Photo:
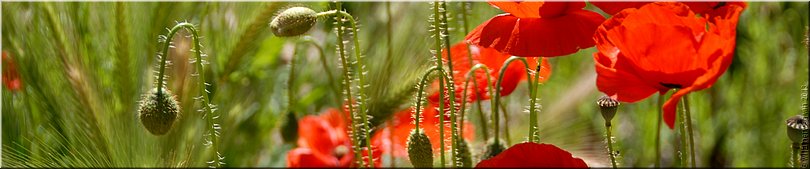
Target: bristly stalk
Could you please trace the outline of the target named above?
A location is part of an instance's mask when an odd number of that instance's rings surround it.
[[[343,76],[343,87],[347,109],[350,115],[350,122],[351,130],[351,134],[350,138],[353,145],[352,148],[354,152],[355,158],[354,157],[355,162],[358,166],[362,166],[363,163],[361,150],[360,146],[360,142],[357,136],[359,132],[356,126],[354,105],[351,101],[352,96],[351,86],[352,82],[352,78],[350,70],[350,66],[346,54],[345,45],[343,39],[344,28],[343,23],[343,15],[334,15],[335,18],[337,39],[337,48],[339,57],[341,61]],[[335,13],[339,13],[337,11],[342,11],[342,3],[338,1],[334,3],[336,3],[336,11],[331,11],[331,12]]]
[[[531,74],[528,63],[525,58],[512,56],[506,60],[500,69],[498,78],[496,82],[495,87],[497,89],[494,93],[494,98],[492,98],[492,112],[494,128],[494,145],[499,145],[499,140],[498,138],[499,134],[499,123],[498,108],[500,104],[501,89],[500,88],[505,72],[508,67],[513,61],[517,60],[522,62],[526,70],[527,76],[530,76]],[[529,92],[533,94],[533,90],[530,84],[529,88]]]
[[[476,70],[483,69],[487,75],[488,73],[489,75],[490,71],[489,68],[482,64],[477,64],[473,66],[472,66],[470,70],[466,73],[466,78],[464,85],[464,89],[467,89],[471,80],[475,81],[474,75]],[[461,120],[463,121],[464,113],[464,109],[466,102],[466,100],[461,102],[462,105],[460,109],[461,116]],[[493,88],[491,85],[487,85],[487,90],[490,96],[494,95],[493,94]],[[484,118],[482,114],[481,119],[483,128],[485,134],[486,132],[486,126],[484,122],[483,124]],[[487,84],[491,84],[491,76],[486,76]],[[467,92],[463,92],[462,100],[467,98]],[[464,127],[463,126],[464,123],[462,122],[459,128],[463,131]],[[485,140],[489,139],[485,135],[484,140]],[[473,92],[477,95],[478,95],[478,91]],[[477,90],[477,85],[476,85],[475,89]],[[478,84],[476,83],[478,82],[474,83],[473,84]],[[480,103],[479,106],[480,108]]]
[[[422,77],[420,82],[418,88],[415,113],[414,120],[415,118],[415,128],[418,133],[419,127],[419,121],[422,110],[422,101],[424,101],[424,89],[429,79],[429,75],[438,70],[440,74],[439,81],[448,83],[453,84],[449,79],[449,75],[442,67],[434,66],[427,71]],[[441,147],[445,146],[444,145],[444,140],[440,133]],[[443,132],[444,126],[440,126],[440,132]],[[443,121],[443,114],[438,117]],[[439,150],[444,151],[444,147]],[[442,163],[442,167],[445,167],[444,163]],[[441,153],[441,156],[444,156],[444,153]],[[443,98],[439,99],[443,101]]]
[[[487,140],[489,138],[488,133],[488,126],[486,123],[483,112],[482,104],[480,99],[475,99],[477,106],[476,106],[479,117],[480,126],[482,126],[482,130],[481,130],[484,140]],[[464,34],[469,34],[467,14],[468,10],[467,2],[461,2],[461,8],[462,8],[461,12]],[[467,50],[467,56],[470,66],[473,67],[474,65],[471,49],[470,43],[465,43]],[[461,111],[461,119],[464,119],[464,114],[465,104],[466,100],[462,102]],[[478,89],[479,88],[478,83],[473,83],[473,88]],[[474,92],[476,98],[481,98],[478,92]],[[472,76],[472,81],[477,81],[476,76]],[[460,123],[460,128],[464,129],[464,123]],[[491,83],[488,82],[487,85],[491,89]],[[465,84],[465,91],[467,88]],[[462,98],[466,99],[466,96]]]
[[[689,151],[688,150],[688,137],[686,127],[686,113],[684,112],[686,108],[684,102],[680,102],[680,108],[679,117],[680,123],[679,127],[680,139],[679,138],[680,144],[680,152],[676,155],[680,156],[681,163],[681,167],[685,167],[689,165],[689,161],[688,159],[689,154],[685,152]]]
[[[196,74],[199,78],[200,92],[203,103],[203,107],[206,114],[205,116],[208,128],[206,131],[207,139],[205,144],[214,150],[211,155],[213,159],[207,162],[210,167],[220,167],[226,163],[222,162],[225,158],[219,154],[218,148],[219,144],[218,137],[220,135],[219,130],[221,130],[221,126],[214,121],[220,117],[215,115],[209,97],[209,92],[207,91],[208,83],[206,83],[204,68],[203,67],[204,63],[202,51],[202,47],[197,30],[191,23],[183,22],[184,23],[179,23],[171,29],[169,33],[165,37],[165,43],[161,55],[166,55],[161,57],[161,64],[159,72],[157,87],[157,91],[161,91],[163,85],[165,69],[166,59],[168,55],[168,51],[171,41],[170,41],[177,32],[182,29],[188,30],[192,35],[192,39],[195,45],[193,51],[196,55],[196,59],[195,63],[197,68],[197,72]]]
[[[433,13],[429,21],[432,22],[432,27],[434,42],[434,53],[436,64],[439,69],[443,69],[442,56],[442,37],[440,22],[441,22],[439,10],[440,10],[440,6],[438,2],[434,0],[432,10],[433,8]],[[440,163],[443,168],[446,164],[444,148],[445,150],[444,139],[444,127],[445,95],[445,85],[454,85],[452,84],[445,84],[445,80],[441,79],[439,81],[439,119],[440,123],[439,132],[440,145]]]
[[[537,65],[535,73],[534,71],[535,76],[532,82],[530,79],[529,83],[530,91],[529,89],[530,97],[530,103],[529,107],[530,117],[529,142],[539,142],[539,134],[538,129],[539,127],[537,119],[539,106],[538,107],[538,102],[539,86],[541,85],[540,78],[540,74],[542,66],[543,58],[537,59]],[[529,71],[528,66],[526,71]]]
[[[454,72],[453,66],[450,40],[449,35],[449,31],[448,24],[449,26],[446,2],[441,1],[437,1],[440,5],[440,9],[438,10],[441,15],[441,29],[442,37],[444,41],[444,46],[446,50],[447,54],[447,64],[449,75],[447,77],[449,82],[448,91],[450,95],[450,99],[451,129],[451,154],[453,158],[453,163],[455,167],[463,167],[460,159],[460,152],[457,152],[458,147],[459,131],[457,127],[456,113],[457,107],[455,96],[456,96],[455,89],[454,90],[455,85],[454,80],[452,75]],[[444,126],[444,121],[442,117],[442,129]]]
[[[691,120],[691,112],[689,108],[688,94],[682,97],[682,102],[684,102],[684,107],[685,117],[684,121],[686,124],[689,140],[690,156],[690,160],[692,168],[696,168],[696,162],[695,151],[693,127]]]

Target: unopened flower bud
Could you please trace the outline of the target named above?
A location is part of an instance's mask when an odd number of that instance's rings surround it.
[[[507,149],[508,148],[504,145],[504,141],[499,139],[498,144],[495,144],[494,139],[492,138],[487,141],[487,146],[486,146],[482,157],[481,160],[485,160],[496,156]]]
[[[298,125],[298,121],[296,117],[294,112],[291,111],[286,114],[286,118],[281,128],[281,133],[282,139],[285,143],[294,144],[296,143],[299,136],[298,133],[299,126]]]
[[[458,148],[454,151],[457,151],[458,155],[457,159],[461,164],[461,168],[472,168],[472,161],[470,148],[466,140],[462,139],[458,139],[457,142]]]
[[[802,140],[802,131],[807,130],[808,130],[808,126],[810,125],[807,119],[801,115],[798,115],[791,117],[786,120],[787,130],[788,137],[789,137],[794,144],[800,143]]]
[[[617,109],[620,104],[618,101],[606,95],[601,97],[597,100],[597,104],[600,108],[600,111],[607,124],[610,124],[610,122],[615,115],[617,111]]]
[[[317,13],[313,10],[306,7],[293,7],[285,10],[276,16],[270,23],[270,27],[275,36],[282,37],[286,37],[297,36],[305,33],[309,31],[315,24],[317,20]]]
[[[139,116],[142,123],[149,132],[155,135],[164,135],[170,130],[179,113],[180,107],[174,96],[167,89],[163,88],[159,91],[155,87],[145,96],[144,96],[140,102],[139,110]]]
[[[428,137],[423,130],[418,130],[414,129],[411,133],[408,139],[407,145],[408,145],[407,149],[409,158],[414,168],[433,168],[433,158],[432,145]]]

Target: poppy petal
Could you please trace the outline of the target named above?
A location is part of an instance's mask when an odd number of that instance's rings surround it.
[[[309,148],[296,148],[288,152],[287,157],[287,167],[294,168],[300,168],[321,167],[338,167],[338,163],[337,159],[315,153]]]
[[[488,3],[493,6],[503,11],[511,14],[518,17],[523,18],[539,18],[540,16],[538,12],[543,5],[544,7],[544,2],[534,2],[526,1],[528,2],[506,1],[489,1]]]
[[[587,164],[581,159],[572,157],[572,154],[553,145],[547,144],[541,144],[528,142],[514,145],[496,156],[486,160],[483,160],[476,165],[476,168],[509,168],[513,167],[520,168],[524,168],[528,167],[533,168],[556,167],[563,168],[588,168]]]
[[[498,48],[498,46],[491,46],[502,52],[510,55],[526,57],[549,57],[562,56],[574,53],[581,49],[592,47],[595,44],[591,38],[597,27],[606,19],[597,13],[584,10],[576,10],[559,17],[551,18],[537,18],[519,19],[511,35],[513,37],[505,48]]]
[[[687,94],[694,90],[690,86],[689,88],[685,88],[677,91],[664,103],[663,108],[663,118],[665,122],[670,129],[673,129],[676,117],[676,111],[677,105],[682,97]]]
[[[517,24],[519,19],[515,16],[510,14],[501,14],[494,17],[478,26],[469,33],[465,38],[468,43],[473,44],[484,47],[489,47],[497,49],[500,51],[507,47],[513,34],[513,30]]]
[[[310,148],[314,153],[325,154],[332,154],[333,149],[340,144],[339,130],[333,129],[329,123],[325,120],[319,117],[315,116],[306,116],[299,121],[299,126],[298,135],[299,133],[298,145],[301,147]]]
[[[604,12],[610,15],[614,15],[623,10],[629,8],[639,8],[644,5],[649,3],[651,2],[613,2],[600,1],[596,2],[589,2],[593,5],[599,8]]]

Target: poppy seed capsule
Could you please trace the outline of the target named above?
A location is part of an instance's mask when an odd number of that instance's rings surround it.
[[[458,158],[460,158],[461,159],[457,159],[461,164],[461,168],[472,168],[472,161],[470,148],[466,140],[462,139],[458,139],[457,143],[458,147],[457,148]]]
[[[433,168],[433,158],[432,145],[428,137],[423,130],[419,130],[413,129],[408,139],[407,144],[408,145],[407,149],[409,158],[413,167],[418,168]]]
[[[793,143],[800,143],[802,140],[802,131],[804,130],[808,130],[809,123],[808,120],[801,115],[798,115],[791,117],[786,120],[788,138],[789,137]]]
[[[610,122],[615,115],[617,111],[617,109],[620,104],[618,101],[606,95],[601,97],[597,100],[597,104],[600,108],[601,113],[606,122],[606,124],[610,124]]]
[[[156,87],[141,100],[139,108],[139,116],[142,123],[151,134],[158,135],[164,135],[171,129],[172,125],[179,113],[180,108],[174,96],[166,89],[163,87],[159,93]]]
[[[297,36],[305,33],[309,31],[315,24],[317,20],[317,14],[314,10],[304,7],[293,7],[287,9],[276,16],[270,23],[270,27],[275,36],[282,37],[286,37]]]
[[[480,160],[484,160],[489,159],[496,156],[502,152],[506,150],[506,146],[504,145],[504,141],[499,139],[499,141],[497,145],[496,143],[495,145],[493,137],[487,141],[487,145],[484,150],[482,159]]]

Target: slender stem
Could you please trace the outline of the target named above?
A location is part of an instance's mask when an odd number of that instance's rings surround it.
[[[480,125],[482,126],[482,130],[481,130],[484,140],[487,140],[488,136],[488,126],[486,124],[481,103],[481,97],[478,92],[474,92],[475,96],[475,100],[477,104],[476,108],[480,117]],[[461,2],[461,6],[462,8],[461,13],[462,17],[464,34],[469,34],[467,14],[468,10],[467,3],[469,2]],[[472,68],[475,63],[474,63],[470,47],[472,46],[468,43],[465,43],[467,50],[467,55],[469,64]],[[474,90],[477,90],[479,88],[478,83],[473,83]],[[477,82],[476,76],[469,76],[466,78],[472,78],[472,80]],[[461,109],[464,110],[463,104],[467,100],[463,100]],[[491,90],[491,83],[487,83],[487,85]],[[461,127],[463,131],[463,123],[461,123]],[[467,86],[465,84],[465,90],[467,90]],[[462,110],[462,120],[464,114]],[[468,98],[465,95],[464,99]]]
[[[336,102],[334,103],[338,104],[341,104],[340,98],[341,100],[342,96],[339,87],[335,87],[335,80],[330,70],[332,69],[328,66],[328,64],[327,59],[323,50],[323,47],[317,43],[307,36],[306,36],[300,40],[303,42],[305,42],[310,44],[315,47],[318,51],[319,56],[323,68],[326,72],[325,73],[327,76],[330,87],[333,91],[335,95]]]
[[[290,68],[288,80],[288,108],[289,111],[293,111],[293,106],[295,105],[294,94],[294,89],[295,69],[295,61],[297,50],[297,45],[294,45],[292,54],[289,65],[290,65]],[[293,114],[298,114],[294,112],[293,112]]]
[[[205,78],[205,74],[203,66],[202,52],[202,48],[196,27],[189,23],[179,23],[171,29],[169,33],[166,37],[166,41],[162,53],[160,70],[159,71],[157,91],[161,91],[163,85],[166,60],[168,56],[168,49],[174,35],[181,29],[185,29],[192,33],[192,39],[195,45],[193,50],[196,55],[197,76],[199,77],[201,98],[203,98],[203,107],[206,113],[208,130],[207,133],[211,148],[215,150],[212,155],[214,159],[208,162],[213,167],[221,167],[224,163],[220,161],[225,157],[221,157],[218,151],[219,140],[218,142],[219,131],[221,128],[219,124],[215,123],[215,119],[218,119],[219,116],[215,116],[209,101],[209,93],[207,89],[208,85]]]
[[[793,164],[793,168],[800,168],[801,164],[801,161],[799,156],[800,144],[801,143],[793,143],[791,146],[792,151],[791,155],[791,159]]]
[[[318,16],[329,16],[333,15],[335,16],[335,20],[338,26],[336,28],[338,53],[340,57],[343,70],[343,89],[346,96],[346,105],[348,109],[351,129],[352,134],[351,141],[355,146],[352,146],[354,152],[355,158],[354,157],[355,163],[359,166],[363,165],[361,149],[359,145],[360,141],[358,139],[357,135],[358,133],[356,125],[355,117],[354,106],[351,102],[352,93],[351,88],[352,79],[349,70],[350,69],[348,59],[346,56],[345,45],[343,42],[343,35],[344,31],[343,22],[343,15],[334,15],[335,14],[342,10],[342,3],[338,1],[336,4],[336,10],[319,13]]]
[[[686,124],[685,119],[688,119],[684,116],[686,116],[685,109],[686,109],[685,102],[680,102],[681,107],[680,110],[680,114],[679,118],[680,122],[679,128],[680,138],[680,150],[681,150],[678,155],[681,157],[681,167],[685,167],[688,166],[689,161],[686,159],[690,158],[688,156],[687,149],[689,142],[687,141],[688,137],[688,135],[686,135]]]
[[[682,101],[684,102],[684,111],[686,116],[684,120],[686,123],[689,140],[690,150],[691,165],[694,169],[696,166],[695,148],[694,141],[694,135],[693,130],[694,132],[693,126],[691,120],[691,115],[689,107],[688,94],[682,97]]]
[[[656,159],[654,167],[657,168],[661,167],[660,166],[660,136],[661,130],[660,132],[662,117],[662,108],[664,101],[664,94],[660,94],[658,100],[658,115],[656,127],[655,147],[655,159]]]
[[[617,168],[616,157],[615,151],[613,148],[613,144],[612,127],[610,122],[608,120],[605,124],[606,128],[606,132],[608,145],[609,156],[612,166],[614,169]]]
[[[387,34],[386,34],[388,47],[387,48],[387,58],[390,63],[390,60],[393,54],[393,47],[392,38],[393,32],[391,20],[392,20],[392,15],[391,4],[390,0],[385,2],[386,10],[386,15],[387,19],[386,22]],[[391,166],[389,167],[396,167],[395,162],[394,153],[395,152],[391,151],[390,158],[390,162]],[[393,130],[392,126],[389,130],[390,136],[392,136],[388,139],[391,140],[390,149],[393,150]],[[389,124],[393,126],[392,122],[394,121],[390,119]]]
[[[446,49],[447,55],[448,68],[448,72],[450,72],[450,76],[446,76],[448,77],[450,82],[448,87],[450,88],[449,92],[451,96],[450,102],[451,102],[450,112],[451,114],[451,147],[453,159],[453,163],[458,167],[462,167],[461,163],[457,161],[458,153],[456,150],[459,145],[457,140],[459,139],[456,116],[455,110],[457,109],[456,104],[455,93],[453,88],[455,87],[454,78],[452,75],[454,72],[452,58],[451,47],[449,35],[449,31],[448,24],[449,26],[447,11],[446,2],[440,1],[436,1],[439,3],[442,10],[438,10],[441,15],[441,28],[444,41],[444,45]],[[444,120],[442,120],[442,124],[444,124]]]
[[[501,84],[506,70],[512,61],[519,60],[524,64],[524,67],[529,67],[527,62],[525,58],[512,56],[505,61],[503,65],[500,69],[498,78],[495,86],[498,91],[494,92],[495,96],[492,100],[492,113],[494,121],[494,145],[498,145],[499,142],[497,138],[499,135],[499,128],[498,107],[500,102]],[[527,70],[527,76],[530,76],[530,72]],[[532,90],[530,87],[530,93],[532,93],[531,90]]]
[[[538,105],[538,96],[540,83],[540,77],[543,59],[537,59],[537,65],[535,73],[534,71],[535,76],[533,81],[529,78],[530,106],[530,117],[529,142],[539,142],[539,134],[538,129],[539,127],[537,119],[538,108],[537,103]],[[529,71],[528,66],[527,67],[527,71]]]
[[[507,112],[506,107],[503,102],[500,102],[499,109],[502,114],[503,114],[504,120],[503,120],[505,124],[509,124],[510,120],[508,110]],[[505,125],[503,131],[504,131],[505,139],[507,145],[511,145],[512,142],[509,127],[508,125]],[[509,100],[505,101],[508,102],[508,101]]]
[[[438,2],[434,1],[433,6],[432,24],[434,35],[434,42],[435,56],[437,67],[443,68],[442,59],[443,61],[442,52],[442,43],[441,38],[442,38],[440,22],[441,22],[439,10],[440,6]],[[440,122],[439,133],[440,145],[440,163],[443,168],[446,162],[445,158],[444,145],[444,111],[445,105],[444,101],[445,88],[445,84],[444,80],[439,80],[439,87],[440,88],[439,95],[439,111],[440,113],[439,118]],[[452,83],[447,85],[453,85]]]

